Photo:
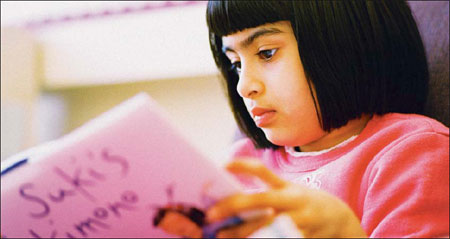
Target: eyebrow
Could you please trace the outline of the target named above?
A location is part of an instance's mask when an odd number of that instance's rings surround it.
[[[245,48],[249,46],[258,38],[263,36],[276,34],[281,33],[283,32],[277,28],[263,28],[261,29],[256,31],[238,44],[241,48]],[[223,53],[227,53],[225,52],[230,51],[234,52],[234,50],[232,48],[225,46],[222,48]]]

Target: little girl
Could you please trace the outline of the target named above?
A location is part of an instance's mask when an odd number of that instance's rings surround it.
[[[247,137],[234,145],[232,154],[235,160],[227,166],[231,172],[256,176],[266,182],[271,188],[253,194],[235,195],[221,201],[207,211],[207,218],[212,222],[249,209],[269,207],[275,209],[275,216],[284,213],[290,216],[305,237],[441,237],[449,235],[449,129],[439,122],[421,115],[427,97],[428,71],[423,44],[409,7],[405,1],[390,0],[386,1],[209,1],[207,8],[207,20],[210,36],[210,44],[216,63],[224,77],[231,106],[238,124]],[[253,222],[222,232],[225,237],[244,237],[271,220],[263,217],[260,222]],[[258,184],[242,180],[251,189],[259,189]]]
[[[219,232],[218,237],[247,237],[256,230],[268,224],[279,215],[288,215],[305,237],[444,237],[449,235],[449,129],[439,122],[421,115],[427,97],[428,69],[422,41],[408,5],[404,0],[384,1],[209,1],[206,12],[211,47],[216,63],[224,78],[231,106],[240,129],[248,137],[235,143],[232,153],[233,161],[226,167],[233,173],[259,178],[269,186],[265,188],[254,181],[241,177],[242,182],[254,193],[233,195],[218,202],[206,212],[207,222],[215,222],[251,209],[272,208],[274,214]]]

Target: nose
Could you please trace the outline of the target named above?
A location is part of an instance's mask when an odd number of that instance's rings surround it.
[[[264,85],[261,77],[256,68],[249,65],[246,65],[242,64],[241,67],[241,71],[239,76],[239,80],[237,86],[237,90],[240,96],[244,98],[253,98],[258,95],[262,93],[264,90]]]

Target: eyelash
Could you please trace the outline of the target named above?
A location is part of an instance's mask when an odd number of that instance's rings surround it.
[[[259,51],[256,55],[257,55],[263,60],[267,61],[271,60],[274,55],[277,51],[279,49],[270,49],[268,50],[263,50]],[[240,61],[236,61],[231,63],[231,70],[235,71],[235,72],[239,73],[241,67],[241,63]],[[271,55],[267,57],[265,54],[267,53],[270,53]]]

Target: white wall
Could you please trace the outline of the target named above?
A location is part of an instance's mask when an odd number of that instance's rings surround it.
[[[36,143],[36,132],[33,127],[34,109],[36,104],[36,100],[39,94],[38,87],[35,77],[36,68],[35,53],[36,46],[32,35],[28,32],[22,29],[12,28],[2,28],[1,31],[1,160]]]
[[[46,88],[59,88],[116,83],[154,79],[168,79],[218,74],[209,48],[209,44],[205,13],[206,9],[206,2],[174,2],[168,7],[162,2],[69,2],[66,7],[60,3],[43,3],[37,4],[30,2],[28,7],[23,3],[15,3],[3,4],[8,8],[17,9],[19,5],[26,9],[41,6],[47,6],[50,13],[46,16],[33,10],[34,16],[42,16],[29,25],[25,20],[23,25],[28,27],[42,47],[46,58],[42,63],[42,71],[43,83]],[[129,13],[121,13],[126,6],[131,9]],[[141,10],[146,6],[153,6],[152,10]],[[14,16],[8,16],[9,22],[13,23]],[[54,12],[58,7],[62,11],[58,14]],[[112,14],[103,15],[106,10]],[[67,6],[76,7],[68,10]],[[83,18],[89,14],[90,18]],[[67,18],[71,20],[61,20]]]
[[[208,44],[206,25],[204,17],[205,4],[194,5],[133,15],[58,24],[28,31],[15,28],[2,28],[2,159],[20,150],[57,138],[135,94],[141,91],[147,92],[167,110],[172,121],[184,136],[190,139],[204,154],[220,162],[232,140],[236,127],[221,87]],[[5,10],[2,3],[2,24]],[[13,108],[9,102],[15,102]],[[58,11],[48,10],[53,14]]]

